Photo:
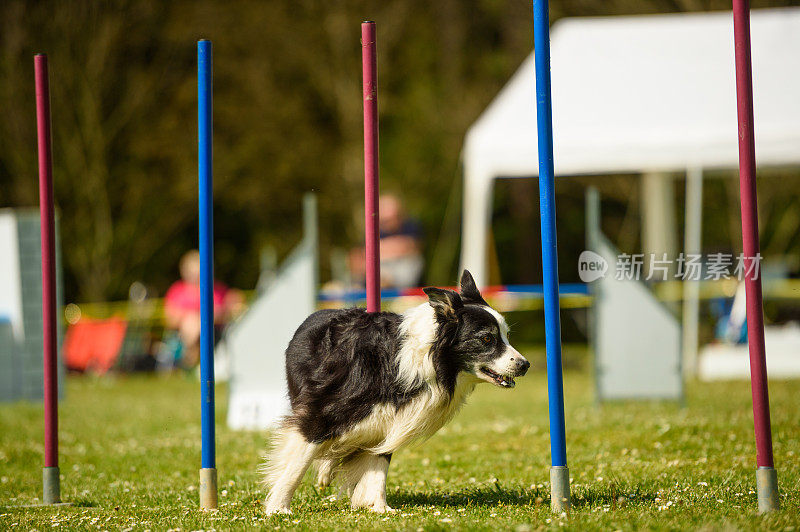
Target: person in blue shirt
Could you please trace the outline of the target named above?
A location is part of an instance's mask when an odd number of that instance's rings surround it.
[[[400,199],[392,194],[384,194],[379,199],[380,256],[381,286],[387,288],[407,288],[419,286],[424,268],[424,259],[422,253],[422,229],[418,222],[406,216]]]

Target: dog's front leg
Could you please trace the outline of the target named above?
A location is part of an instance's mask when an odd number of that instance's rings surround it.
[[[267,482],[271,488],[265,504],[265,510],[268,515],[276,513],[291,513],[290,506],[293,495],[309,466],[320,450],[320,445],[307,440],[293,426],[282,430],[278,442],[267,465]]]
[[[386,504],[386,481],[391,458],[391,454],[378,455],[364,454],[357,458],[350,471],[351,476],[359,476],[352,493],[351,500],[351,507],[356,508],[363,507],[378,513],[395,511]]]

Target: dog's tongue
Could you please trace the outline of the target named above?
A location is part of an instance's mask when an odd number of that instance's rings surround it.
[[[504,376],[499,374],[492,371],[487,368],[482,368],[482,372],[487,375],[490,376],[495,384],[501,387],[510,388],[514,388],[515,384],[513,377]]]
[[[509,378],[507,377],[501,376],[499,382],[501,386],[509,388],[513,388],[515,386],[515,382],[513,378]]]
[[[497,375],[494,380],[502,387],[511,388],[515,386],[514,378],[502,375]]]

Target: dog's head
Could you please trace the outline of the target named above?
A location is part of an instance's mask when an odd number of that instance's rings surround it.
[[[454,291],[435,288],[425,288],[424,291],[440,325],[448,329],[448,352],[460,370],[470,374],[484,381],[506,388],[512,388],[515,384],[514,378],[525,375],[531,363],[508,343],[508,325],[501,314],[489,306],[480,293],[470,272],[464,269],[460,284],[460,294]]]

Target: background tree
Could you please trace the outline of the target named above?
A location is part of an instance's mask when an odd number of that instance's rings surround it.
[[[533,47],[530,2],[436,0],[407,0],[392,2],[292,0],[184,0],[42,1],[6,0],[0,6],[0,206],[33,207],[37,205],[36,158],[32,54],[45,50],[51,58],[56,199],[59,210],[68,300],[86,301],[124,298],[131,281],[142,280],[162,293],[175,276],[179,255],[196,243],[196,39],[212,38],[215,48],[215,190],[217,271],[219,278],[246,289],[256,282],[260,249],[269,244],[285,255],[300,238],[301,196],[316,190],[320,203],[323,279],[331,248],[357,245],[361,238],[362,163],[359,22],[368,17],[378,22],[382,188],[400,192],[427,232],[428,282],[449,283],[455,279],[460,227],[460,150],[465,132]],[[565,16],[728,9],[728,2],[678,0],[614,1],[556,0],[551,2],[553,20]],[[539,221],[525,199],[536,201],[535,185],[519,185],[514,202],[500,191],[498,215],[509,220],[495,228],[498,243],[513,240],[514,225]],[[520,233],[511,253],[500,253],[508,281],[537,277],[536,255],[524,246],[537,231]],[[784,251],[798,248],[797,218],[767,223],[766,247]],[[620,178],[606,186],[611,197],[626,206],[630,187]],[[797,212],[796,200],[766,191],[761,197],[779,204],[780,212]],[[737,213],[730,209],[716,225],[731,227]],[[564,188],[577,204],[582,201],[580,188]]]

